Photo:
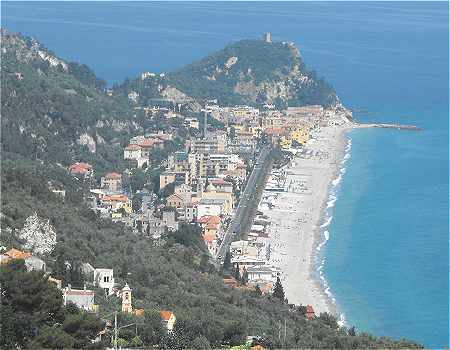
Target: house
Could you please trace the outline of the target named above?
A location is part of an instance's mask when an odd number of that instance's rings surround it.
[[[248,274],[248,278],[249,282],[262,281],[268,282],[272,282],[277,279],[274,271],[271,267],[263,265],[264,266],[250,266],[246,269]]]
[[[104,289],[106,295],[110,295],[113,293],[113,289],[115,284],[113,273],[113,269],[97,268],[95,269],[94,270],[94,285]]]
[[[125,147],[124,152],[124,159],[127,160],[134,160],[136,163],[137,167],[141,168],[145,165],[148,165],[149,158],[149,154],[148,151],[137,144],[130,144],[129,146]]]
[[[160,311],[160,314],[163,321],[166,327],[169,332],[172,332],[176,321],[176,318],[174,313],[170,311],[162,310],[164,311]]]
[[[267,264],[264,260],[253,257],[245,256],[236,256],[238,257],[233,257],[231,260],[232,265],[237,266],[241,271],[241,273],[245,267],[248,271],[249,266],[261,266]]]
[[[41,259],[35,256],[31,256],[25,259],[25,264],[27,271],[46,271],[46,263]]]
[[[175,208],[179,208],[183,207],[184,201],[181,195],[174,193],[167,198],[166,202],[167,206]]]
[[[81,290],[76,289],[72,289],[70,285],[63,289],[63,295],[64,305],[66,306],[68,302],[72,302],[79,308],[89,312],[96,312],[96,305],[94,304],[95,292],[91,290],[88,290],[85,288]]]
[[[162,214],[162,218],[163,224],[167,227],[171,229],[176,230],[178,229],[178,223],[176,220],[176,212],[173,210],[164,210]]]
[[[306,316],[308,320],[310,320],[316,317],[315,314],[313,307],[311,305],[307,305],[306,310]]]
[[[122,194],[114,194],[112,195],[107,195],[105,196],[100,200],[103,205],[110,208],[111,211],[114,212],[118,211],[119,209],[123,209],[127,215],[132,213],[132,205],[131,201],[126,195]]]
[[[192,222],[196,220],[197,216],[197,205],[195,204],[187,204],[182,209],[180,215],[180,220],[187,222]]]
[[[225,208],[226,204],[226,200],[222,199],[203,199],[198,203],[197,208],[197,215],[198,217],[207,216],[218,216],[222,215],[226,212]]]
[[[101,187],[114,192],[120,192],[122,189],[122,175],[118,173],[114,172],[110,172],[112,173],[108,173],[103,177],[101,179]]]
[[[233,193],[233,184],[230,182],[226,181],[222,179],[216,179],[211,181],[211,184],[215,187],[216,191],[221,192]]]
[[[24,260],[27,271],[46,271],[46,263],[41,259],[35,256],[28,252],[17,250],[19,249],[12,248],[6,252],[2,257],[2,264],[6,263],[12,259],[19,259]]]
[[[82,162],[77,162],[73,164],[69,167],[70,174],[80,177],[85,180],[90,179],[92,178],[94,174],[92,165]]]
[[[161,174],[160,175],[160,189],[162,189],[166,187],[168,185],[176,181],[176,174],[174,173],[169,172],[165,172]]]

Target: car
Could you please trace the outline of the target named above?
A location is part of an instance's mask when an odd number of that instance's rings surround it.
[[[222,255],[219,254],[218,256],[218,260],[222,260]]]

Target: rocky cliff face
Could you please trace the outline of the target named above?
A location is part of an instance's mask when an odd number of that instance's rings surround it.
[[[42,256],[49,255],[53,250],[56,244],[56,239],[57,235],[55,230],[48,220],[41,219],[35,212],[34,215],[29,216],[26,220],[24,226],[19,233],[18,237],[23,243],[23,248],[35,254]]]

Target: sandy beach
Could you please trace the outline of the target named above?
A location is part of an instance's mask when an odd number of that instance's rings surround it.
[[[305,152],[294,157],[291,163],[282,169],[285,175],[284,192],[264,192],[260,208],[271,222],[269,236],[271,240],[271,250],[270,263],[282,270],[282,281],[289,303],[312,305],[316,313],[326,312],[337,313],[336,307],[329,296],[325,292],[325,288],[318,275],[316,259],[318,251],[317,247],[325,240],[320,227],[324,222],[324,216],[328,194],[332,181],[337,178],[347,143],[346,131],[350,130],[350,126],[327,126],[315,131],[312,139],[307,143]]]

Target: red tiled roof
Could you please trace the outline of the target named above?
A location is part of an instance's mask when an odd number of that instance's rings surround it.
[[[94,291],[90,290],[67,290],[66,293],[66,295],[93,295],[95,294]]]
[[[122,175],[118,173],[114,172],[110,172],[112,173],[107,173],[105,176],[105,178],[110,179],[121,179],[122,177]]]
[[[136,150],[140,150],[141,148],[142,147],[136,144],[132,144],[130,145],[126,147],[125,146],[125,150],[130,151]]]
[[[118,194],[116,195],[105,196],[101,199],[104,201],[122,202],[128,202],[129,198],[126,195],[122,194]]]
[[[215,216],[205,215],[207,216],[203,216],[197,219],[197,222],[203,224],[220,224],[221,222],[221,220],[219,216]]]
[[[69,169],[71,173],[80,174],[85,174],[90,171],[92,170],[92,166],[90,164],[82,162],[78,162],[73,164],[69,167]]]
[[[163,320],[165,321],[169,321],[173,314],[173,312],[164,310],[159,312],[161,313],[160,314]]]
[[[13,248],[11,249],[4,254],[6,255],[13,259],[25,259],[32,256],[32,254],[28,252],[21,251]]]

